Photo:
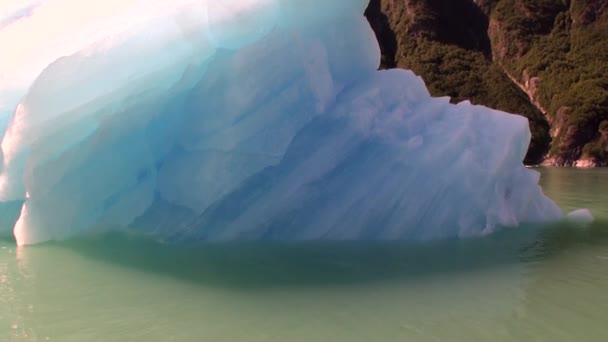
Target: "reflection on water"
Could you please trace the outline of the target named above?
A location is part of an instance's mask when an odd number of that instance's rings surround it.
[[[137,237],[114,234],[17,249],[11,241],[0,242],[0,341],[110,341],[275,341],[279,342],[342,341],[608,341],[605,318],[608,313],[608,221],[604,206],[596,202],[606,200],[600,189],[608,189],[606,173],[595,171],[574,176],[559,169],[542,169],[545,190],[567,210],[583,207],[591,208],[598,220],[587,227],[564,223],[544,227],[523,227],[507,230],[482,239],[425,243],[300,243],[296,244],[252,243],[179,246],[148,241]]]
[[[557,202],[565,211],[569,211],[581,208],[587,208],[591,210],[595,217],[603,219],[608,219],[608,170],[604,168],[588,169],[564,168],[539,168],[535,169],[541,173],[541,184],[546,194]]]
[[[541,229],[531,228],[506,231],[484,239],[421,244],[379,243],[234,244],[179,247],[117,235],[83,239],[16,250],[4,244],[0,265],[3,275],[0,333],[12,336],[8,341],[38,341],[44,338],[60,341],[190,341],[194,338],[212,341],[387,341],[404,340],[427,341],[572,341],[584,335],[586,341],[605,341],[608,337],[603,321],[608,308],[608,232],[604,222],[585,228],[566,225]]]
[[[2,308],[0,311],[0,321],[3,325],[0,331],[0,336],[9,331],[11,336],[23,338],[26,341],[35,334],[31,326],[26,323],[28,317],[34,310],[34,304],[28,302],[27,298],[31,293],[35,284],[33,277],[23,258],[22,250],[20,250],[14,246],[14,242],[0,242],[0,304]]]

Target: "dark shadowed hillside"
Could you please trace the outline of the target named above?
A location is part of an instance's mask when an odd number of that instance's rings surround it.
[[[366,14],[379,39],[383,53],[382,67],[399,67],[411,69],[423,77],[434,96],[451,96],[454,102],[465,100],[529,117],[533,138],[526,161],[531,164],[543,162],[547,164],[590,166],[608,164],[608,0],[372,0]]]

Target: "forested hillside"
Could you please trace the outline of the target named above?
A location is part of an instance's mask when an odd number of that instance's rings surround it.
[[[432,94],[438,96],[451,96],[454,102],[465,100],[529,117],[533,137],[526,163],[535,164],[594,166],[608,164],[608,0],[372,0],[367,12],[368,18],[378,36],[383,53],[382,68],[399,67],[411,69],[424,78]]]

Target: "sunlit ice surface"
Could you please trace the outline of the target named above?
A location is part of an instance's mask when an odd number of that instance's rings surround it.
[[[432,98],[421,79],[406,70],[377,71],[380,58],[378,43],[363,14],[368,1],[235,0],[231,1],[118,1],[88,2],[65,0],[18,2],[8,0],[0,4],[0,127],[3,131],[0,199],[19,245],[66,238],[101,229],[126,229],[174,241],[211,240],[425,240],[486,235],[500,227],[561,219],[562,211],[541,192],[538,173],[521,165],[530,139],[527,119],[464,102],[453,106],[447,98]]]

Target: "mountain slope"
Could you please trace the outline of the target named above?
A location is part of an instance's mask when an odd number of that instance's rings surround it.
[[[608,157],[608,51],[607,0],[372,0],[366,14],[380,41],[383,53],[383,67],[401,67],[411,69],[424,78],[432,94],[438,96],[451,96],[454,102],[465,100],[529,117],[533,137],[529,152],[525,162],[529,164],[579,165],[583,166],[606,165]]]

